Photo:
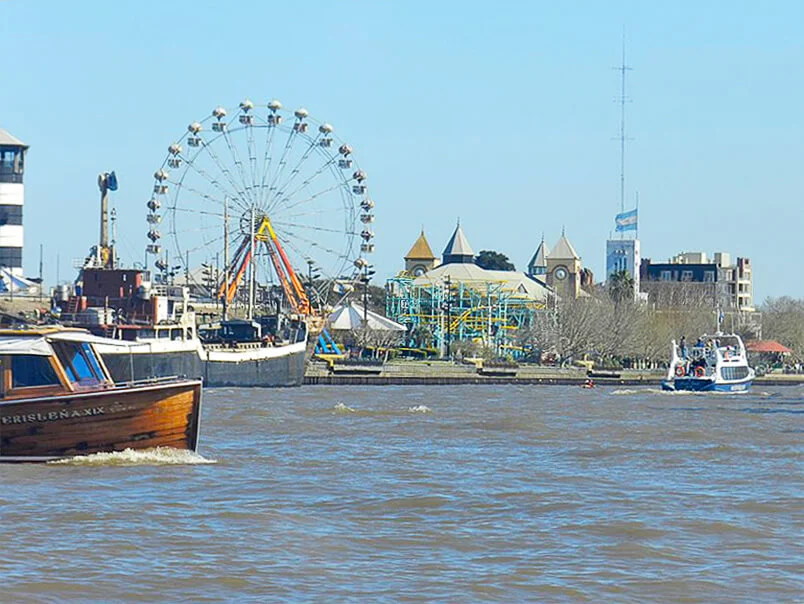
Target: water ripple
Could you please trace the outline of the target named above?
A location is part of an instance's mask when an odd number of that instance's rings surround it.
[[[4,466],[0,480],[0,539],[8,555],[0,558],[4,602],[156,601],[497,601],[598,602],[687,601],[691,602],[796,601],[804,591],[799,535],[804,531],[803,422],[801,391],[772,389],[739,397],[674,395],[647,388],[614,388],[448,386],[440,387],[308,387],[290,390],[219,389],[206,391],[201,455],[162,450],[93,456],[44,465]]]

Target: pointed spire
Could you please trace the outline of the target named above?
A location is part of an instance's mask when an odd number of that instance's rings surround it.
[[[444,264],[453,263],[474,263],[474,254],[464,234],[460,225],[459,220],[456,228],[442,254],[442,260]]]
[[[562,230],[562,234],[560,238],[553,249],[548,255],[552,259],[563,259],[580,260],[580,258],[577,254],[572,245],[566,236],[564,227]]]
[[[542,239],[536,251],[528,264],[528,270],[530,275],[542,275],[546,273],[547,263],[547,257],[549,254],[549,250],[544,238],[544,234],[542,234]]]
[[[423,226],[421,232],[421,233],[403,259],[408,260],[435,260],[435,257],[429,244],[425,236]]]
[[[529,265],[534,266],[547,267],[546,258],[549,253],[549,249],[543,235],[541,241]]]

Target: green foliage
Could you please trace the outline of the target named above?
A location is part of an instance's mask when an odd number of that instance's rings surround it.
[[[615,305],[620,305],[621,303],[634,300],[634,296],[635,284],[634,280],[627,271],[619,271],[610,276],[608,282],[608,293]]]
[[[434,336],[431,327],[426,324],[420,324],[411,332],[411,344],[415,347],[428,348],[434,345]]]
[[[516,270],[514,264],[510,262],[509,258],[504,254],[495,251],[487,250],[481,250],[475,259],[475,263],[482,268],[489,270],[493,270],[512,271]]]

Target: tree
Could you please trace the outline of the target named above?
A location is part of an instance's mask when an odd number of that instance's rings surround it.
[[[482,268],[489,270],[493,270],[512,271],[516,270],[514,264],[510,262],[509,258],[504,254],[495,251],[487,250],[481,250],[476,258],[475,263]]]
[[[617,307],[626,301],[633,301],[635,292],[635,284],[634,280],[626,270],[613,273],[609,278],[608,283],[608,292],[611,299]]]

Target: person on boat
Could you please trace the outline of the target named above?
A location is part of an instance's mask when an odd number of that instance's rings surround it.
[[[695,344],[695,347],[700,348],[704,347],[704,343],[702,339],[699,336]]]
[[[687,351],[686,340],[684,335],[682,335],[680,339],[679,346],[679,347],[681,358],[686,360],[687,356]]]

